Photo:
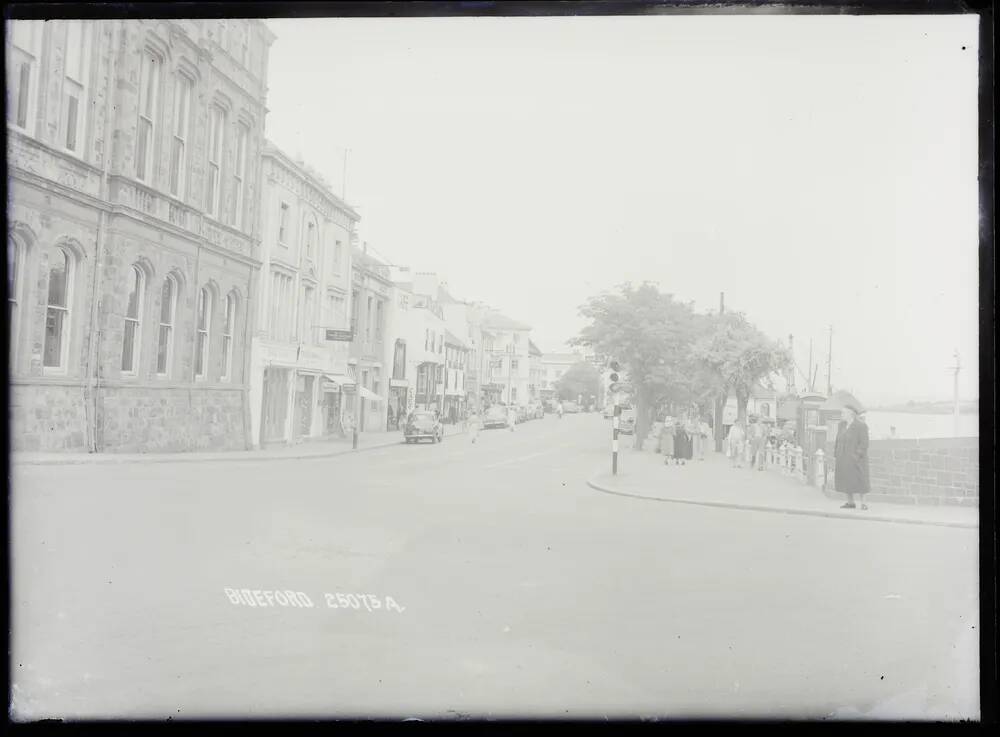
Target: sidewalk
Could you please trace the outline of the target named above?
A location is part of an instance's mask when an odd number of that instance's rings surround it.
[[[403,435],[401,431],[364,432],[359,434],[357,451],[352,450],[352,437],[309,441],[292,445],[282,445],[259,450],[239,451],[152,453],[53,453],[11,452],[11,464],[44,465],[148,463],[178,463],[219,462],[305,459],[329,457],[403,444]],[[462,425],[443,425],[445,438],[464,432]]]
[[[867,511],[840,509],[846,498],[829,499],[821,490],[775,471],[755,471],[746,467],[733,469],[724,454],[709,452],[704,461],[693,460],[682,466],[665,466],[663,456],[649,451],[629,450],[619,453],[619,471],[617,477],[611,474],[609,453],[608,468],[590,479],[589,486],[602,492],[663,502],[720,507],[753,511],[873,521],[969,528],[979,528],[979,508],[943,506],[924,506],[872,503]]]

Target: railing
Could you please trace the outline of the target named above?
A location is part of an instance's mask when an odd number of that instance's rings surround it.
[[[769,444],[762,450],[764,467],[768,470],[796,479],[802,483],[822,488],[825,482],[825,455],[823,449],[818,449],[811,459],[806,451],[800,446],[785,441],[777,445]],[[748,442],[745,459],[750,463],[754,462]]]

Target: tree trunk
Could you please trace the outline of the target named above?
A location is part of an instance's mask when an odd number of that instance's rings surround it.
[[[736,392],[738,416],[738,419],[743,421],[744,425],[746,424],[746,413],[749,397],[749,393],[738,390]]]
[[[642,449],[643,444],[647,430],[647,409],[648,405],[646,397],[646,393],[641,387],[637,387],[636,396],[636,405],[635,409],[636,419],[634,443],[634,448],[638,450]]]
[[[727,393],[720,393],[716,398],[714,404],[715,415],[714,424],[715,448],[717,452],[722,452],[724,443],[723,428],[723,419],[724,407]]]

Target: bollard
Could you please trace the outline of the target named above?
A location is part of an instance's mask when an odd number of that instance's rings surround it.
[[[822,489],[825,475],[825,454],[822,448],[818,448],[815,454],[813,482],[814,486]]]

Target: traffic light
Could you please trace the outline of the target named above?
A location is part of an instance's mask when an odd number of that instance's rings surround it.
[[[618,372],[620,369],[620,364],[616,361],[612,361],[609,367],[612,373],[608,376],[608,380],[612,383],[619,382],[619,376]]]

